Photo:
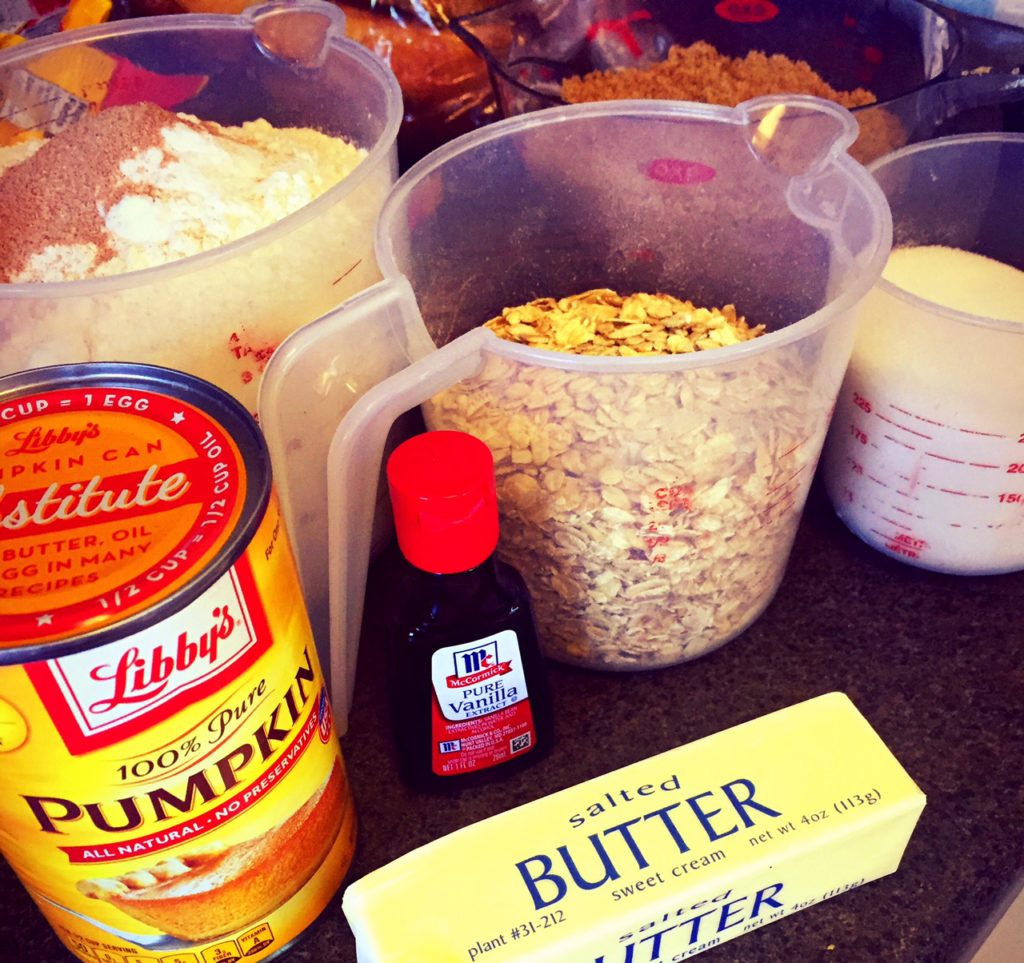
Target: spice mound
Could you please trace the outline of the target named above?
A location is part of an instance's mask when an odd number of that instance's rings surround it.
[[[54,137],[0,149],[0,219],[6,227],[0,240],[0,281],[9,283],[66,281],[117,274],[152,267],[212,249],[255,232],[306,205],[353,171],[367,153],[343,140],[306,128],[275,128],[262,118],[233,128],[166,110],[150,103],[138,103],[89,114]]]
[[[666,294],[635,293],[624,297],[611,289],[601,288],[558,299],[541,298],[524,305],[504,309],[501,315],[486,322],[485,326],[504,339],[539,348],[592,356],[635,356],[689,353],[748,341],[764,332],[764,325],[750,327],[742,316],[738,316],[734,304],[708,309]]]
[[[666,59],[652,65],[593,72],[563,80],[561,90],[563,99],[570,103],[622,99],[675,99],[734,106],[755,96],[784,93],[813,95],[832,100],[848,108],[874,103],[877,98],[869,91],[861,87],[851,91],[838,91],[831,86],[806,62],[778,54],[769,55],[755,50],[742,57],[732,58],[718,52],[715,47],[703,40],[688,46],[672,45]]]

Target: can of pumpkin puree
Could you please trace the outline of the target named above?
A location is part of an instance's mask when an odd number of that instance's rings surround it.
[[[0,848],[64,944],[82,960],[217,962],[272,959],[310,925],[340,886],[354,852],[355,814],[292,556],[272,487],[267,450],[253,418],[227,394],[186,374],[143,365],[89,364],[37,369],[0,380]]]

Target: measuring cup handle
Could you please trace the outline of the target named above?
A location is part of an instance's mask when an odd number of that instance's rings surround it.
[[[322,516],[328,500],[327,456],[331,440],[344,415],[365,392],[435,348],[423,325],[411,288],[404,277],[377,283],[286,338],[273,354],[261,380],[258,398],[258,416],[269,451],[274,480],[299,573],[322,666],[329,672],[328,539]]]
[[[474,329],[370,389],[351,409],[336,430],[328,453],[328,516],[330,628],[330,669],[335,720],[340,732],[346,732],[353,696],[377,486],[387,436],[398,417],[430,399],[433,395],[480,370],[487,347],[497,339],[485,329]]]
[[[977,16],[963,10],[944,8],[941,15],[954,23],[959,33],[959,49],[947,75],[968,74],[979,69],[986,73],[1012,73],[1024,66],[1024,26],[985,16]]]
[[[949,79],[924,88],[921,94],[928,99],[931,117],[936,125],[955,118],[970,110],[1020,102],[1024,101],[1024,77],[1007,73],[991,73],[971,75]]]

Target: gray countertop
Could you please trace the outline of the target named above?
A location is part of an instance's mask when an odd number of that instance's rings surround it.
[[[388,592],[388,561],[379,562],[372,573],[357,699],[343,745],[361,822],[359,846],[349,881],[454,828],[826,691],[847,693],[929,798],[898,872],[701,954],[706,963],[838,963],[955,963],[1018,884],[1024,861],[1024,784],[1021,761],[1024,744],[1024,574],[967,578],[938,575],[902,565],[864,546],[840,524],[815,483],[783,583],[772,605],[748,631],[728,645],[692,663],[650,672],[613,674],[550,666],[559,742],[549,756],[531,769],[497,784],[447,797],[416,795],[397,780],[388,721],[382,650],[376,616],[383,612]],[[5,863],[0,868],[0,959],[16,961],[70,960]],[[339,895],[304,939],[281,959],[354,963],[354,944],[340,909]]]

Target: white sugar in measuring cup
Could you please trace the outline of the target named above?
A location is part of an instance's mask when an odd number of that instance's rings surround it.
[[[906,291],[883,277],[865,300],[861,323],[823,458],[823,474],[834,508],[848,527],[868,544],[890,556],[919,567],[952,574],[994,574],[1024,569],[1024,304],[1016,321],[985,317],[951,309]],[[1024,134],[999,133],[949,137],[898,151],[871,166],[893,210],[895,246],[938,245],[974,252],[1024,270]]]
[[[260,409],[272,443],[287,451],[291,439],[334,435],[321,465],[284,458],[281,470],[295,474],[290,490],[316,492],[315,470],[327,472],[329,553],[305,563],[329,574],[332,678],[337,720],[344,726],[352,696],[377,483],[387,436],[399,415],[422,405],[428,427],[465,429],[485,439],[495,455],[502,520],[502,551],[529,582],[546,654],[576,665],[624,671],[672,664],[703,654],[741,633],[767,606],[779,586],[852,343],[856,307],[878,276],[891,244],[889,213],[877,183],[845,154],[857,127],[846,110],[814,97],[770,97],[731,108],[643,101],[572,105],[505,120],[450,142],[407,172],[394,187],[377,222],[376,254],[386,280],[294,335],[279,349],[265,375]],[[765,323],[769,332],[750,342],[698,353],[651,358],[585,357],[510,344],[479,325],[511,305],[598,288],[679,294],[707,307],[735,303],[751,323]]]

